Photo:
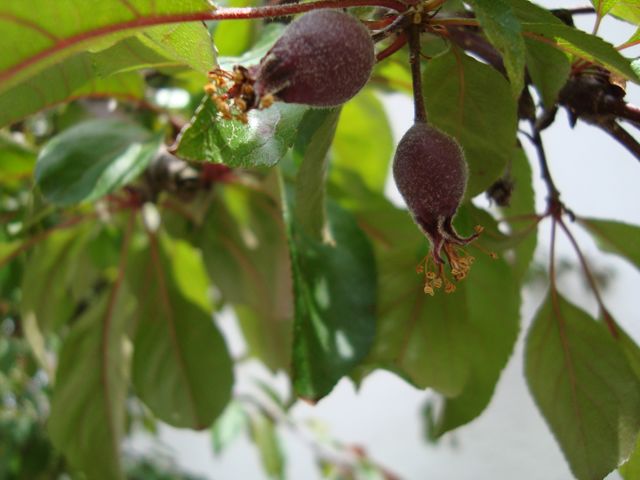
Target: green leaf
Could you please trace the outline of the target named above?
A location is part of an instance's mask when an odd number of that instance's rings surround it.
[[[221,454],[248,426],[248,418],[241,404],[236,401],[231,401],[227,406],[221,416],[214,423],[211,434],[213,449],[216,454]]]
[[[596,240],[601,249],[621,256],[633,264],[636,268],[640,268],[640,227],[633,225],[609,220],[605,220],[583,217],[579,217],[578,221],[580,225],[587,229]]]
[[[206,161],[225,164],[233,167],[272,166],[278,163],[293,144],[297,131],[297,127],[308,107],[300,105],[277,103],[265,110],[250,110],[247,125],[235,120],[224,120],[219,116],[215,107],[209,99],[205,99],[198,109],[190,124],[183,132],[180,138],[177,155],[185,159],[195,161]]]
[[[339,185],[343,185],[349,181],[346,172],[354,173],[361,176],[367,187],[373,191],[380,192],[384,190],[394,146],[390,124],[383,106],[371,89],[365,89],[352,100],[343,106],[332,147],[331,177],[333,182]]]
[[[630,367],[638,378],[640,379],[640,348],[632,338],[618,325],[619,339],[618,339],[620,346],[626,357]]]
[[[509,84],[501,74],[491,67],[458,52],[451,51],[428,62],[423,74],[423,89],[429,118],[432,123],[458,139],[464,149],[470,172],[466,195],[470,198],[486,189],[502,174],[505,166],[512,156],[516,145],[517,105],[511,93]]]
[[[440,295],[429,297],[423,291],[422,279],[415,275],[415,266],[420,262],[415,247],[408,253],[407,249],[395,249],[379,261],[380,276],[379,281],[380,299],[378,332],[372,353],[367,362],[397,372],[409,380],[418,388],[432,388],[445,396],[454,397],[461,393],[469,377],[470,364],[464,349],[474,340],[469,336],[468,319],[468,307],[463,291],[458,291],[455,297]],[[422,254],[426,253],[424,242],[419,242],[423,245]]]
[[[556,25],[563,24],[563,22],[548,9],[542,7],[528,0],[508,0],[514,12],[521,22],[534,22],[551,24]]]
[[[610,13],[620,19],[627,21],[636,25],[640,25],[640,3],[636,0],[618,0],[611,10]]]
[[[532,23],[522,22],[523,31],[530,33],[533,39],[539,38],[551,40],[559,50],[572,54],[582,59],[599,64],[625,78],[638,82],[638,77],[633,70],[629,59],[622,56],[614,46],[600,38],[564,24]]]
[[[0,184],[5,185],[10,185],[26,177],[30,177],[36,158],[36,153],[27,147],[17,142],[9,136],[0,133]],[[0,115],[2,115],[2,110],[0,110]]]
[[[567,55],[550,45],[527,37],[525,41],[527,51],[526,60],[528,72],[531,76],[533,83],[541,97],[544,105],[547,110],[551,109],[556,103],[560,89],[564,86],[568,78],[570,71],[570,62]]]
[[[584,312],[568,302],[558,294],[551,292],[537,315],[527,337],[525,359],[525,372],[531,393],[563,451],[574,475],[580,479],[602,478],[628,457],[634,446],[637,433],[640,428],[640,383],[630,368],[620,347],[601,323],[597,323]]]
[[[640,3],[636,0],[591,0],[591,2],[594,6],[599,16],[603,16],[607,14],[611,14],[621,19],[637,25],[640,24]]]
[[[521,29],[518,19],[509,5],[502,0],[475,0],[471,2],[474,12],[482,27],[485,34],[491,42],[502,55],[503,61],[511,84],[511,88],[514,98],[518,98],[524,86],[525,46],[521,33]]]
[[[618,341],[622,350],[626,357],[629,365],[638,379],[640,379],[640,348],[630,336],[618,325],[617,325],[619,336]],[[619,468],[619,472],[625,480],[635,480],[640,477],[640,437],[638,437],[634,450],[628,460]]]
[[[289,256],[287,243],[279,205],[268,194],[237,185],[228,185],[218,189],[219,194],[214,197],[202,228],[197,231],[195,243],[201,248],[205,266],[211,279],[222,295],[223,299],[234,306],[250,355],[258,358],[273,371],[280,369],[289,371],[291,356],[291,335],[293,315],[293,299]]]
[[[433,388],[447,397],[444,410],[434,426],[432,433],[437,436],[478,416],[489,402],[500,373],[510,355],[517,337],[519,318],[519,298],[518,285],[504,260],[493,260],[479,253],[468,277],[457,285],[457,290],[450,295],[440,291],[432,298],[423,292],[423,278],[414,270],[428,252],[428,243],[406,212],[394,208],[385,200],[372,198],[367,208],[360,209],[357,213],[359,223],[375,242],[377,263],[379,270],[378,288],[379,292],[377,332],[375,344],[365,362],[367,369],[378,367],[386,368],[401,375],[419,388]],[[473,224],[472,211],[465,207],[461,211],[456,223],[461,234],[468,232]],[[484,244],[482,236],[477,242]]]
[[[630,66],[630,61],[619,53],[614,47],[597,36],[588,34],[565,24],[548,10],[537,5],[527,0],[510,0],[511,5],[521,22],[525,35],[531,38],[536,38],[536,34],[542,36],[544,42],[553,41],[559,50],[575,55],[580,58],[602,64],[605,67],[638,83],[638,77]],[[626,13],[631,14],[638,11],[635,0],[630,3],[614,7],[615,10],[619,9]],[[609,4],[609,0],[605,0],[603,3]]]
[[[638,28],[633,34],[623,45],[632,45],[637,44],[640,40],[640,28]],[[638,74],[637,63],[637,59],[636,59],[631,62],[632,67],[636,73],[637,74]]]
[[[410,68],[407,62],[393,56],[386,59],[382,62],[378,62],[375,66],[369,85],[379,88],[386,92],[392,91],[398,93],[404,93],[408,95],[412,95],[412,84]],[[424,48],[425,44],[423,39],[422,47]],[[436,54],[442,53],[440,50]],[[440,42],[441,46],[444,43]]]
[[[188,127],[181,133],[177,152],[180,157],[189,160],[222,163],[235,167],[272,166],[278,163],[292,146],[296,135],[298,126],[308,108],[301,105],[278,103],[264,110],[251,110],[248,115],[248,124],[233,120],[223,120],[210,100],[206,97],[197,110]],[[255,65],[282,33],[284,25],[272,23],[264,27],[260,38],[251,49],[238,57],[219,57],[220,67],[230,71],[236,65]]]
[[[591,0],[591,3],[595,6],[596,12],[599,16],[603,16],[607,14],[615,5],[620,0]]]
[[[81,295],[73,293],[72,284],[83,267],[90,267],[90,259],[86,257],[87,247],[91,240],[90,230],[84,226],[60,230],[49,236],[35,247],[25,266],[22,287],[21,313],[26,319],[34,315],[39,329],[46,333],[57,330],[69,320]],[[83,282],[85,291],[90,289],[96,274],[91,274],[85,268]]]
[[[442,295],[431,298],[425,295],[421,278],[416,275],[415,268],[427,252],[428,244],[424,236],[414,224],[407,212],[394,208],[385,198],[372,196],[367,206],[359,209],[356,214],[359,223],[376,243],[376,261],[378,268],[378,300],[376,338],[370,353],[364,362],[368,369],[382,367],[396,372],[420,388],[431,387],[450,396],[459,394],[468,376],[469,365],[463,351],[464,344],[470,340],[464,326],[467,306],[457,298],[454,303]]]
[[[3,32],[2,48],[3,54],[0,58],[0,92],[5,91],[48,67],[60,62],[72,54],[91,47],[101,47],[123,33],[165,23],[177,23],[212,10],[207,0],[184,0],[177,2],[170,0],[157,0],[153,2],[107,1],[98,3],[63,0],[53,3],[46,0],[34,0],[27,3],[20,0],[5,0],[0,7],[0,27]]]
[[[146,249],[136,253],[134,269],[130,274],[130,282],[137,290],[138,304],[135,313],[138,323],[134,340],[133,381],[137,394],[158,418],[174,426],[201,429],[208,427],[222,412],[229,401],[233,379],[230,358],[223,338],[215,326],[210,312],[200,306],[206,302],[206,290],[191,289],[175,276],[183,268],[180,264],[184,261],[191,265],[195,278],[202,278],[204,274],[200,263],[193,261],[199,255],[186,244],[162,236],[160,240],[150,234],[150,242]]]
[[[94,53],[83,52],[74,56],[67,60],[63,64],[73,59],[87,57],[90,61],[91,68],[86,73],[90,79],[94,76],[100,78],[106,78],[112,75],[143,69],[154,69],[171,72],[184,65],[183,61],[174,58],[155,44],[147,37],[142,34],[126,38],[107,49]]]
[[[204,73],[216,62],[207,29],[200,23],[185,24],[154,27],[138,35],[127,38],[106,49],[96,52],[81,52],[49,67],[39,73],[0,95],[0,126],[19,120],[46,107],[84,97],[110,97],[128,100],[141,100],[144,96],[145,86],[142,77],[131,71],[146,68],[161,69],[189,65]],[[206,78],[202,75],[203,85]]]
[[[250,19],[248,20],[236,20],[232,22],[217,22],[215,25],[214,36],[216,48],[221,55],[226,56],[236,56],[242,54],[251,46],[254,29],[256,22]],[[229,7],[247,7],[256,4],[251,0],[230,0],[224,4]]]
[[[48,428],[51,439],[56,448],[63,452],[72,466],[86,473],[88,478],[105,478],[115,479],[124,478],[121,471],[120,444],[125,432],[125,402],[128,385],[129,360],[125,343],[125,332],[130,321],[128,302],[125,292],[115,288],[110,294],[102,295],[74,325],[64,342],[60,354]]]
[[[479,416],[490,402],[501,372],[506,365],[512,353],[519,332],[520,306],[519,284],[511,269],[504,260],[491,260],[485,257],[477,260],[465,282],[464,289],[468,311],[467,317],[471,340],[465,351],[470,367],[469,377],[461,394],[453,398],[447,398],[440,414],[435,420],[431,434],[436,437],[467,423]]]
[[[223,68],[231,71],[234,65],[253,65],[258,64],[261,59],[281,35],[286,26],[279,22],[273,22],[263,26],[258,40],[252,45],[251,49],[238,56],[221,56],[219,59],[219,65]],[[221,23],[217,28],[227,24],[235,24],[235,22],[229,22],[225,23]],[[218,45],[216,40],[216,46]]]
[[[35,179],[46,199],[51,202],[60,205],[70,205],[76,203],[95,200],[129,183],[141,173],[156,153],[162,140],[136,124],[114,119],[97,119],[78,124],[50,140],[41,151],[35,168]]]
[[[310,237],[321,242],[329,238],[326,224],[325,199],[325,182],[328,166],[328,158],[327,154],[334,136],[341,109],[308,110],[301,122],[292,152],[293,160],[298,166],[295,183],[295,206],[293,214],[296,227]]]
[[[306,235],[294,222],[289,211],[294,209],[293,200],[289,198],[290,203],[285,213],[292,262],[295,302],[295,317],[293,351],[293,381],[296,392],[302,397],[312,400],[318,400],[327,394],[341,377],[349,373],[367,353],[373,341],[375,326],[376,270],[371,246],[351,215],[335,205],[328,205],[328,223],[334,244],[326,244]]]
[[[248,415],[251,435],[252,439],[259,451],[262,464],[266,473],[272,478],[283,479],[284,475],[285,460],[277,433],[276,426],[272,419],[261,413],[253,412]]]
[[[640,438],[637,443],[633,452],[629,458],[619,469],[620,474],[624,480],[637,480],[640,476]]]
[[[216,56],[212,41],[208,30],[202,22],[193,22],[189,23],[179,23],[171,25],[164,25],[146,29],[137,36],[140,40],[163,55],[190,67],[200,73],[205,74],[216,66]]]
[[[38,76],[30,79],[6,92],[0,94],[0,126],[8,125],[46,108],[62,103],[85,97],[105,97],[129,100],[135,100],[142,99],[144,95],[144,83],[142,78],[134,73],[127,73],[104,78],[96,78],[91,68],[91,56],[87,54],[80,54],[42,71]]]

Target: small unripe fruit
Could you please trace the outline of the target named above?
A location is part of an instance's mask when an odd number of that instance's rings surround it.
[[[417,122],[407,131],[398,144],[393,165],[393,172],[397,187],[403,196],[409,209],[416,220],[423,228],[428,229],[437,226],[439,218],[453,217],[464,195],[467,178],[467,167],[461,147],[453,138],[439,130],[423,122]]]
[[[368,80],[375,62],[374,44],[368,29],[353,16],[338,10],[315,10],[303,15],[288,26],[282,35],[262,59],[257,69],[254,89],[258,99],[274,97],[284,102],[299,103],[321,107],[329,107],[341,105],[358,93]]]
[[[416,122],[404,135],[398,145],[393,164],[393,173],[396,184],[406,203],[415,221],[429,239],[432,245],[431,255],[426,257],[424,263],[420,265],[418,271],[425,274],[425,293],[433,294],[434,290],[444,285],[446,292],[454,291],[455,287],[444,274],[442,252],[447,257],[453,277],[457,280],[463,280],[469,269],[474,257],[467,256],[460,247],[469,243],[479,235],[479,228],[474,235],[465,238],[458,235],[451,223],[463,198],[467,182],[468,170],[462,149],[454,138],[424,122]]]

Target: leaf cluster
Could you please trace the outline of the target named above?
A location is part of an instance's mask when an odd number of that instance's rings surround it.
[[[248,113],[248,121],[225,120],[203,90],[209,69],[256,64],[282,32],[283,23],[243,19],[223,22],[225,6],[213,11],[206,0],[105,1],[97,2],[5,0],[0,9],[0,216],[0,313],[6,326],[0,339],[0,400],[18,395],[24,421],[10,409],[0,409],[0,450],[15,461],[21,454],[41,460],[42,471],[82,472],[89,478],[150,478],[143,463],[132,469],[122,455],[122,443],[135,425],[159,422],[199,430],[211,428],[214,450],[221,451],[243,430],[254,440],[268,475],[283,478],[286,464],[277,429],[302,430],[287,414],[296,400],[321,401],[344,376],[358,383],[376,369],[388,369],[419,389],[430,389],[441,396],[440,408],[425,404],[427,429],[432,440],[474,420],[486,409],[520,332],[521,293],[531,268],[540,221],[548,221],[571,240],[601,311],[597,320],[557,292],[553,237],[547,276],[548,294],[526,335],[525,374],[532,395],[577,479],[602,478],[617,467],[626,479],[636,478],[640,463],[640,358],[638,346],[609,313],[572,231],[577,227],[590,234],[602,248],[640,267],[640,226],[576,215],[563,203],[549,173],[540,133],[564,107],[577,119],[620,133],[618,119],[639,121],[624,100],[623,81],[638,82],[637,67],[619,51],[638,42],[637,34],[619,48],[570,24],[572,12],[550,11],[526,0],[472,0],[467,10],[460,2],[422,2],[433,11],[423,23],[421,85],[430,122],[460,141],[469,166],[468,192],[455,220],[457,230],[468,234],[480,223],[485,231],[470,251],[477,259],[468,278],[451,294],[426,297],[415,268],[428,251],[427,241],[405,210],[396,206],[384,195],[394,139],[380,95],[390,92],[411,93],[411,73],[401,31],[385,32],[380,1],[352,10],[380,36],[377,65],[366,88],[342,107],[324,109],[281,103]],[[324,474],[338,478],[387,478],[391,474],[374,462],[336,442],[313,442],[311,447]],[[286,400],[263,384],[257,397],[234,393],[234,367],[255,358],[273,372],[285,372],[292,393]],[[638,25],[640,9],[633,2],[593,0],[596,28],[604,14]],[[615,100],[587,111],[574,94],[586,78]],[[536,213],[531,163],[539,160],[548,190],[548,210]],[[246,348],[239,354],[232,350],[220,320],[224,309],[232,310]],[[24,376],[47,379],[38,392],[50,406],[48,420],[26,388]],[[499,186],[506,192],[496,206],[480,209],[472,199]],[[0,475],[29,475],[28,466],[0,462]],[[538,158],[528,159],[521,145],[529,136],[537,148]],[[228,9],[251,5],[233,0]],[[4,440],[9,431],[21,438]]]

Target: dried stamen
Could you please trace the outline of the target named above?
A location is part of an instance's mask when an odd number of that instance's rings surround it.
[[[205,92],[209,95],[221,117],[228,120],[235,119],[245,123],[248,121],[247,112],[257,106],[256,97],[253,86],[255,80],[250,70],[242,66],[236,65],[231,72],[218,68],[210,71],[208,76],[210,81],[204,88]]]
[[[424,275],[424,293],[434,296],[436,290],[444,287],[445,293],[452,293],[457,289],[450,276],[457,282],[464,280],[468,274],[476,258],[469,254],[461,247],[470,243],[476,239],[483,230],[480,226],[475,227],[475,233],[468,237],[460,237],[455,231],[449,219],[444,219],[439,222],[438,229],[429,229],[423,228],[432,245],[429,253],[416,268],[416,273]],[[474,245],[482,251],[493,258],[497,258],[496,254],[488,251],[479,245]],[[445,263],[449,268],[449,273],[445,272]]]

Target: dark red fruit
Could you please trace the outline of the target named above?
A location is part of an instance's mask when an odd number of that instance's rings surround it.
[[[426,256],[424,265],[420,266],[419,271],[425,273],[425,292],[431,294],[444,283],[445,291],[453,291],[456,287],[444,276],[442,252],[447,256],[453,277],[457,280],[464,278],[474,257],[467,256],[459,247],[467,244],[477,237],[478,233],[466,238],[458,235],[451,222],[464,196],[468,174],[463,152],[456,140],[443,132],[423,122],[416,122],[405,134],[398,145],[393,164],[393,172],[396,183],[415,221],[430,240],[432,245],[431,256]]]
[[[254,88],[256,94],[259,99],[273,97],[285,102],[306,104],[311,106],[328,107],[341,105],[355,95],[368,81],[375,61],[374,44],[367,28],[353,16],[338,10],[315,10],[303,15],[287,27],[283,34],[263,58],[258,66]]]

